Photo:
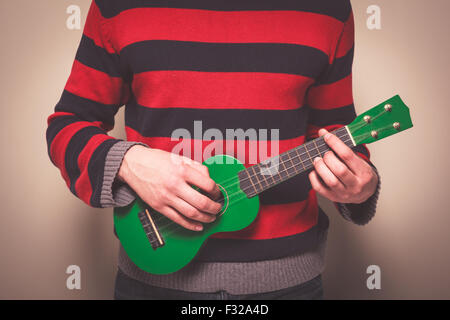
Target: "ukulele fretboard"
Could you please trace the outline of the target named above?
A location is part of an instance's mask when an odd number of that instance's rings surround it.
[[[243,171],[239,172],[239,177],[241,190],[250,198],[268,189],[293,177],[309,170],[313,167],[313,162],[316,157],[321,157],[327,152],[331,150],[325,142],[323,137],[319,137],[302,145],[250,167]],[[332,132],[332,133],[342,140],[348,147],[355,147],[346,127],[342,127]]]

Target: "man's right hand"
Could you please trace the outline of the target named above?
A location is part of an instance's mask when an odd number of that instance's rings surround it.
[[[181,226],[194,231],[201,231],[203,227],[202,223],[213,223],[222,206],[196,190],[191,186],[197,186],[216,200],[220,195],[220,191],[217,185],[209,176],[208,168],[201,164],[188,158],[164,151],[137,145],[129,149],[125,155],[117,177],[125,182],[138,194],[140,198],[157,211]]]

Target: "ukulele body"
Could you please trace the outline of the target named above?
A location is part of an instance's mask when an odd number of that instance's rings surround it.
[[[168,274],[176,271],[187,265],[196,255],[207,238],[215,233],[238,231],[250,225],[256,217],[259,210],[259,199],[257,195],[249,199],[241,189],[237,173],[245,169],[244,165],[233,157],[225,155],[217,155],[205,161],[204,165],[208,167],[211,178],[217,183],[224,197],[224,203],[223,208],[214,222],[203,224],[204,228],[201,232],[191,231],[176,224],[161,214],[150,208],[139,198],[128,206],[114,209],[114,221],[115,229],[121,243],[130,259],[141,269],[152,274]],[[156,248],[153,247],[144,228],[145,225],[139,217],[139,213],[145,212],[146,208],[150,214],[152,222],[146,229],[155,225],[159,233],[158,241],[163,241],[163,245]]]

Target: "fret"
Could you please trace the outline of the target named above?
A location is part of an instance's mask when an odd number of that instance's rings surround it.
[[[262,190],[264,190],[268,188],[272,183],[273,185],[273,181],[271,182],[269,181],[267,177],[271,177],[273,175],[264,173],[263,171],[268,170],[266,167],[262,168],[258,165],[259,170],[257,170],[258,173],[256,177],[257,178]]]
[[[310,160],[308,157],[308,155],[304,146],[301,146],[300,151],[300,159],[302,163],[305,167],[305,169],[308,169],[308,164]]]
[[[249,169],[245,169],[247,170],[240,171],[238,174],[240,185],[241,190],[245,191],[248,197],[258,194],[258,193],[254,185],[251,177],[250,176]]]
[[[351,148],[353,147],[353,143],[351,140],[347,130],[345,127],[341,127],[335,131],[335,135],[340,139],[348,146]]]
[[[325,142],[323,138],[319,138],[315,143],[317,149],[319,153],[320,157],[323,157],[326,152],[330,150],[330,149],[326,143]]]
[[[314,140],[308,144],[307,143],[306,148],[310,157],[312,160],[313,161],[316,157],[320,156],[320,154],[314,146]]]
[[[321,156],[321,153],[317,145],[316,139],[312,141],[314,142],[313,143],[318,153],[318,156]]]
[[[287,153],[286,151],[286,155],[288,158],[289,163],[290,161],[290,166],[288,170],[288,173],[292,176],[298,174],[297,166],[295,165],[291,156],[291,151],[290,149]]]
[[[300,157],[298,156],[298,152],[297,148],[296,148],[291,151],[296,153],[295,154],[291,159],[292,162],[294,167],[296,168],[297,173],[301,173],[304,170],[304,167],[300,160]],[[302,166],[302,168],[299,167]],[[303,167],[303,170],[302,169]]]
[[[265,189],[263,189],[260,181],[258,180],[260,179],[256,179],[256,184],[254,180],[255,180],[254,177],[258,177],[257,176],[255,168],[257,166],[253,166],[248,169],[253,171],[253,173],[249,179],[252,184],[255,191],[257,193],[258,193]],[[257,188],[257,183],[261,188],[261,189],[259,192]]]
[[[269,183],[273,184],[277,184],[279,182],[276,178],[276,176],[279,172],[280,168],[279,169],[280,163],[280,157],[276,156],[261,163],[260,166],[264,166],[264,168],[260,170],[260,173],[263,178]],[[270,178],[271,182],[268,182]]]
[[[319,149],[321,152],[322,157],[326,152],[331,150],[328,146],[323,139],[320,142],[322,143],[319,145]]]
[[[300,148],[298,147],[296,148],[295,148],[298,159],[300,164],[302,165],[304,171],[305,169],[306,171],[306,167],[305,167],[302,159],[301,158],[300,153],[299,155],[299,150]]]
[[[282,169],[278,171],[278,175],[281,176],[282,179],[284,179],[288,177],[288,173],[286,167],[284,163],[284,161],[280,161],[280,163],[279,169],[280,169]],[[281,168],[280,167],[281,165],[283,167]]]
[[[306,146],[305,144],[304,148],[309,159],[306,160],[309,160],[311,164],[313,163],[313,159],[312,159],[307,147]]]
[[[267,169],[267,165],[264,163],[260,163],[260,164],[253,166],[256,168],[252,171],[257,172],[257,174],[255,174],[254,179],[256,179],[255,184],[258,184],[261,188],[261,190],[264,190],[270,186],[272,182],[270,182],[266,177],[270,175],[266,172],[270,169]]]

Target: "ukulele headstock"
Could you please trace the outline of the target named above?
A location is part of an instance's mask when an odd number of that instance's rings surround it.
[[[413,126],[409,109],[398,95],[391,98],[360,115],[350,124],[347,126],[351,134],[356,145],[372,143],[410,128]]]

